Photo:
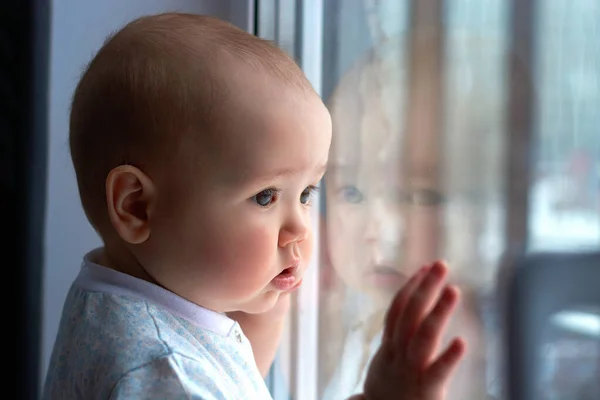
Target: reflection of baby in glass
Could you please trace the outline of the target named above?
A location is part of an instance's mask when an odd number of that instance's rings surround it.
[[[397,50],[371,54],[356,65],[342,78],[329,102],[334,131],[329,167],[325,179],[326,207],[325,230],[327,243],[323,270],[327,273],[329,264],[340,278],[344,285],[325,279],[321,300],[321,388],[324,400],[342,399],[349,394],[360,392],[367,365],[379,344],[385,309],[397,289],[422,265],[441,256],[449,259],[452,272],[461,288],[463,300],[448,329],[448,339],[456,334],[466,337],[470,349],[448,392],[449,398],[480,400],[486,398],[483,333],[470,283],[465,285],[459,277],[472,274],[477,258],[475,250],[456,258],[446,242],[444,253],[440,242],[473,240],[471,247],[475,247],[473,232],[460,231],[461,226],[452,227],[452,237],[444,238],[443,214],[448,212],[445,189],[441,188],[430,165],[444,162],[439,160],[416,160],[410,165],[402,164],[402,158],[406,148],[406,127],[403,115],[406,102],[406,79],[399,44],[389,46]],[[463,262],[470,259],[470,266]]]

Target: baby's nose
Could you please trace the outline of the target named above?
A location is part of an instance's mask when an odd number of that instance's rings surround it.
[[[375,199],[369,210],[368,219],[365,230],[365,239],[369,242],[380,242],[393,243],[399,245],[404,233],[404,222],[399,213],[392,206],[387,204],[383,199]]]

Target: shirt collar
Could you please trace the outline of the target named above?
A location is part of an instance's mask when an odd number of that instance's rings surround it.
[[[93,262],[98,256],[102,249],[97,249],[86,254],[83,260],[80,272],[73,285],[88,291],[100,292],[129,297],[149,302],[202,328],[224,336],[231,336],[237,323],[225,315],[200,306],[157,285],[114,270]]]

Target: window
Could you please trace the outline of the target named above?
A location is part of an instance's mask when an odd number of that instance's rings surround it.
[[[464,300],[448,333],[467,337],[470,355],[459,371],[450,392],[450,398],[485,399],[488,392],[497,392],[497,366],[491,364],[496,340],[493,318],[485,310],[492,293],[498,262],[504,246],[505,201],[503,197],[505,167],[507,94],[506,60],[507,48],[507,1],[456,1],[385,1],[342,2],[330,7],[330,18],[338,20],[325,32],[330,35],[328,57],[324,59],[323,94],[332,114],[334,134],[329,170],[325,179],[324,229],[327,246],[322,250],[319,332],[319,399],[341,399],[360,391],[366,366],[378,345],[385,311],[394,293],[412,273],[424,264],[442,257],[450,261],[453,281],[461,287]]]
[[[538,117],[535,124],[536,140],[535,149],[537,153],[534,162],[537,178],[531,198],[530,231],[532,250],[574,250],[600,246],[600,113],[600,2],[583,0],[540,2],[536,10],[538,30],[535,83],[537,88]]]
[[[583,400],[600,398],[600,383],[598,377],[600,373],[600,309],[583,306],[568,310],[559,311],[552,316],[545,327],[544,332],[546,336],[540,346],[543,363],[543,368],[539,377],[539,390],[543,395],[542,399],[570,399]]]
[[[320,247],[311,278],[299,295],[279,359],[284,382],[294,399],[340,400],[360,391],[366,368],[380,341],[384,313],[393,294],[416,268],[439,257],[450,261],[451,280],[462,288],[463,301],[448,331],[448,339],[458,334],[466,338],[470,350],[450,389],[449,399],[502,399],[501,339],[496,292],[498,277],[512,255],[546,250],[571,251],[600,248],[600,3],[595,0],[361,0],[303,1],[301,54],[296,54],[332,113],[334,135],[329,168],[324,180],[318,217]],[[592,376],[600,376],[600,337],[598,311],[579,308],[558,314],[549,322],[544,375],[545,399],[586,399],[574,391],[585,382],[588,394],[596,393]],[[579,370],[571,365],[583,353],[587,358]],[[566,385],[559,382],[565,367],[572,372]]]

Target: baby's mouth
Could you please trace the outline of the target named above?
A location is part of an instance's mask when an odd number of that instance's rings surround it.
[[[277,276],[293,276],[296,269],[296,267],[288,267],[278,274]]]
[[[278,290],[285,291],[294,289],[298,287],[302,281],[300,277],[297,276],[298,265],[293,265],[285,269],[276,276],[272,281],[272,283]]]
[[[389,266],[376,265],[373,269],[374,273],[391,274],[396,274],[400,275],[400,273],[396,268]]]
[[[407,281],[407,277],[396,268],[389,265],[375,265],[368,271],[366,275],[366,279],[371,282],[374,286],[379,287],[392,287],[394,288],[399,287]]]

